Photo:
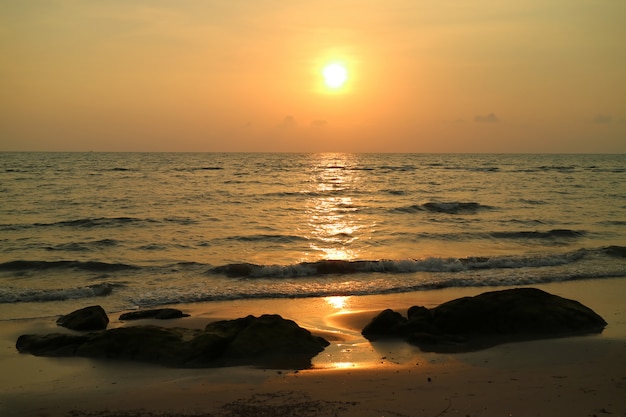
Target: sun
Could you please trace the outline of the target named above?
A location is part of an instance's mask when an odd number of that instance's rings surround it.
[[[322,74],[324,78],[324,82],[326,86],[332,89],[337,89],[341,87],[345,84],[348,79],[348,74],[347,70],[344,65],[337,63],[332,63],[325,66],[322,71]]]

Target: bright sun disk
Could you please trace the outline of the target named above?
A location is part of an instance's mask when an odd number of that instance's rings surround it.
[[[343,65],[336,63],[325,66],[322,72],[324,79],[325,84],[330,88],[334,89],[339,88],[344,85],[348,78],[348,74],[346,69]]]

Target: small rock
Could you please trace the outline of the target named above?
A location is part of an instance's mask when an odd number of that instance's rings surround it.
[[[84,331],[101,330],[106,329],[109,322],[109,318],[104,310],[101,306],[98,305],[94,306],[90,306],[73,312],[63,316],[56,320],[57,325],[73,330]]]
[[[163,308],[161,309],[143,310],[124,313],[120,315],[119,320],[132,320],[147,319],[151,318],[165,320],[185,317],[189,317],[189,314],[186,314],[181,311],[177,309],[169,308]]]

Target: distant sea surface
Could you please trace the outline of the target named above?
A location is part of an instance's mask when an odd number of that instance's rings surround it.
[[[202,301],[380,294],[430,290],[449,287],[513,286],[583,279],[595,280],[626,276],[626,155],[347,154],[169,153],[0,153],[0,320],[51,316],[96,303],[111,311]]]

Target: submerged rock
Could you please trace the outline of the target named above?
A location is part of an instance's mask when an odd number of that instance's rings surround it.
[[[95,306],[91,306],[80,309],[61,317],[56,321],[57,325],[73,330],[84,331],[102,330],[106,328],[109,322],[109,318],[104,310],[101,306],[97,305]]]
[[[124,313],[120,315],[119,320],[136,320],[153,318],[156,319],[165,320],[178,318],[189,317],[189,314],[184,313],[180,310],[171,308],[161,308],[163,309],[142,310]]]
[[[264,315],[260,317],[249,316],[241,319],[221,321],[208,324],[204,330],[199,330],[153,326],[139,326],[125,327],[80,335],[57,334],[39,335],[23,335],[18,338],[16,347],[20,353],[29,353],[40,356],[77,356],[84,357],[129,360],[154,363],[172,367],[192,367],[196,368],[221,366],[248,365],[272,368],[303,369],[311,366],[311,359],[330,344],[323,338],[314,336],[307,330],[300,327],[294,322],[277,315]]]
[[[391,310],[385,310],[376,317],[361,332],[369,341],[384,338],[402,338],[426,351],[445,352],[478,350],[506,342],[568,336],[602,332],[607,323],[595,312],[578,302],[547,293],[538,289],[530,288],[518,288],[484,293],[474,297],[466,297],[450,301],[431,309],[423,307],[410,307],[407,319]]]

